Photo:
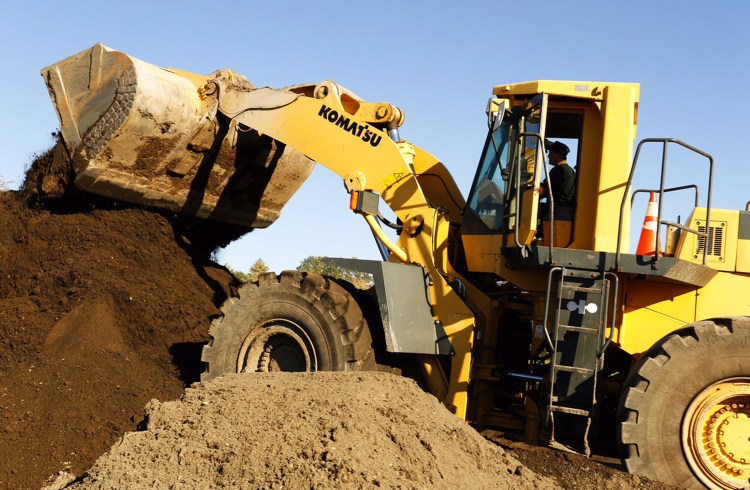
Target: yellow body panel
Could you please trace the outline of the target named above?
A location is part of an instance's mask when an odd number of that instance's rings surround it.
[[[750,273],[740,274],[720,273],[705,287],[699,290],[697,294],[696,317],[699,320],[733,315],[750,316]]]
[[[602,109],[607,122],[604,126],[601,144],[602,150],[599,168],[600,174],[595,198],[585,202],[596,203],[593,247],[594,251],[617,252],[618,222],[615,218],[620,215],[620,211],[633,153],[632,147],[636,134],[636,120],[639,90],[638,86],[614,84],[604,89],[607,96],[605,105]],[[625,252],[630,238],[624,234],[621,246]],[[629,212],[623,218],[625,223],[629,223]],[[629,199],[623,208],[629,211]]]
[[[750,274],[722,273],[717,274],[704,288],[697,288],[655,280],[645,280],[638,278],[629,278],[625,284],[625,304],[623,310],[623,320],[615,339],[622,349],[631,354],[642,354],[664,336],[693,322],[728,316],[750,316]]]
[[[615,340],[624,351],[633,354],[645,352],[660,339],[669,333],[695,321],[696,292],[694,288],[662,282],[643,280],[631,278],[625,282],[625,303],[623,309],[623,319],[618,329]]]

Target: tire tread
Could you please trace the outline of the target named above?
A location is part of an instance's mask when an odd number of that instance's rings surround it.
[[[335,280],[317,274],[295,271],[284,271],[278,274],[271,272],[260,275],[257,282],[247,282],[238,289],[238,297],[229,299],[221,308],[223,314],[213,321],[209,330],[210,341],[203,348],[201,360],[204,364],[204,371],[200,379],[205,382],[227,371],[220,358],[222,354],[217,345],[217,339],[233,335],[237,327],[236,322],[238,318],[244,318],[244,313],[254,307],[254,297],[264,291],[275,289],[293,291],[323,312],[325,317],[330,319],[328,325],[331,329],[331,334],[336,337],[345,349],[344,369],[348,371],[373,370],[377,369],[370,332],[365,318],[360,307],[347,289],[338,284]]]

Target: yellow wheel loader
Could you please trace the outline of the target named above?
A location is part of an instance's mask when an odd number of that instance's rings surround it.
[[[493,427],[531,442],[573,448],[587,454],[617,444],[629,471],[688,488],[738,489],[750,484],[750,211],[713,209],[711,205],[713,157],[677,139],[647,139],[635,145],[639,92],[638,84],[583,81],[537,81],[495,86],[486,109],[488,133],[471,190],[465,200],[445,166],[437,158],[399,136],[404,111],[388,103],[370,103],[333,82],[277,88],[258,88],[236,73],[223,69],[206,76],[160,68],[97,44],[42,71],[60,121],[61,136],[75,166],[75,186],[94,193],[250,229],[268,227],[317,162],[342,178],[353,211],[365,217],[384,260],[329,259],[330,263],[372,274],[374,286],[365,292],[337,279],[293,271],[265,275],[241,288],[210,328],[211,340],[203,349],[204,381],[228,372],[397,369],[414,377],[458,416],[480,427]],[[561,139],[575,157],[575,199],[565,203],[551,190],[546,147]],[[669,149],[677,147],[702,159],[708,187],[700,198],[697,186],[666,187]],[[638,191],[654,195],[637,253],[630,253],[630,208]],[[656,146],[663,156],[649,172],[656,176],[646,189],[634,189],[633,177],[642,149]],[[685,192],[696,194],[685,224],[665,220],[663,204]],[[393,224],[378,211],[384,203],[398,217]]]

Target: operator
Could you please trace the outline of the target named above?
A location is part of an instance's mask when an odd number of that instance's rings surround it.
[[[549,173],[549,178],[551,185],[546,180],[541,184],[540,193],[540,198],[547,197],[547,202],[539,204],[539,216],[543,219],[549,219],[549,201],[548,197],[551,191],[554,201],[554,219],[559,220],[572,220],[575,203],[576,179],[575,172],[566,160],[569,150],[568,146],[561,142],[545,140],[545,146],[548,152],[548,161],[552,168]]]

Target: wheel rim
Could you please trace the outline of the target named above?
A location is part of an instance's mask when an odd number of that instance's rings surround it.
[[[684,416],[682,426],[682,446],[690,467],[703,484],[714,489],[737,489],[747,487],[750,482],[750,377],[741,377],[719,381],[706,388],[693,399]]]
[[[318,366],[317,358],[311,339],[300,325],[291,321],[283,319],[275,319],[265,323],[252,331],[245,339],[239,353],[237,365],[237,372],[241,373],[250,372],[303,372],[316,371]]]

